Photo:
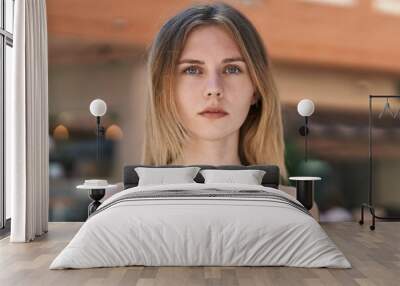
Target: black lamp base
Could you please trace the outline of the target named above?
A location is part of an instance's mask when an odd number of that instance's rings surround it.
[[[303,204],[306,209],[309,210],[312,208],[313,204],[314,183],[314,181],[312,180],[298,180],[300,181],[296,181],[296,199]]]
[[[90,216],[93,212],[97,211],[96,210],[101,204],[100,200],[104,197],[105,193],[105,189],[90,189],[89,192],[89,197],[94,201],[88,205],[88,216]]]

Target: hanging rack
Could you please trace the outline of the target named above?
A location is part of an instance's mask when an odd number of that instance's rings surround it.
[[[388,108],[394,119],[393,113],[390,109],[389,98],[399,98],[400,100],[400,95],[369,95],[369,190],[368,203],[363,203],[361,206],[361,218],[359,222],[361,226],[364,222],[364,208],[369,209],[372,216],[372,224],[370,225],[370,229],[373,230],[375,229],[375,219],[388,220],[400,220],[400,217],[383,217],[375,215],[375,209],[372,196],[373,194],[373,165],[372,142],[372,127],[373,123],[372,110],[372,103],[373,99],[380,98],[386,98],[386,102],[383,110],[379,117],[380,119],[384,113]],[[400,112],[399,110],[396,115]]]

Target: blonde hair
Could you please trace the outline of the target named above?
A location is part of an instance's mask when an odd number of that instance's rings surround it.
[[[150,165],[167,165],[177,160],[182,155],[182,144],[187,136],[187,132],[182,124],[178,114],[173,92],[174,88],[174,75],[179,58],[189,33],[196,27],[207,25],[221,25],[231,34],[238,45],[248,67],[259,101],[250,108],[248,116],[240,129],[239,150],[239,156],[243,165],[262,164],[278,165],[282,179],[287,180],[287,172],[284,157],[285,152],[280,102],[277,90],[272,76],[270,62],[263,41],[250,21],[237,10],[231,6],[221,3],[214,4],[196,5],[181,12],[167,21],[160,30],[151,46],[148,58],[149,86],[149,95],[146,108],[146,123],[143,158],[143,163]]]

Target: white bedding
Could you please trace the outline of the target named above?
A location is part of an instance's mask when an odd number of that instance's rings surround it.
[[[212,189],[219,191],[259,190],[282,197],[299,204],[293,197],[277,189],[254,185],[230,184],[209,184],[189,183],[152,186],[140,186],[122,191],[105,200],[95,214],[86,221],[71,241],[50,265],[50,269],[103,267],[135,265],[156,266],[186,266],[190,265],[239,266],[280,266],[350,268],[350,263],[313,218],[308,214],[289,204],[260,198],[232,197],[197,197],[147,198],[117,201],[121,198],[147,191],[188,190],[203,192]]]

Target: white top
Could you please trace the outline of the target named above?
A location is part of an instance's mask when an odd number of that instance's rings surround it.
[[[114,187],[117,185],[108,184],[107,180],[93,179],[89,179],[91,180],[85,180],[84,184],[77,186],[77,189],[105,189]]]
[[[105,186],[94,186],[82,184],[83,185],[79,185],[75,188],[80,189],[107,189],[112,188],[118,186],[115,184],[109,184]]]
[[[321,178],[319,177],[314,177],[300,176],[298,177],[289,177],[289,180],[300,181],[314,181],[321,180]]]

